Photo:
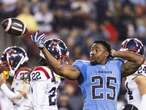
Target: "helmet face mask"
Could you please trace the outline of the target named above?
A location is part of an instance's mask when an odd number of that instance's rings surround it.
[[[6,49],[5,50],[3,53],[2,57],[0,58],[4,61],[5,60],[6,61],[10,71],[10,75],[13,76],[16,70],[23,64],[27,61],[28,61],[28,57],[27,54],[24,49],[20,47],[12,46],[13,47],[9,47]]]
[[[128,50],[136,53],[142,55],[144,54],[144,46],[140,40],[136,38],[131,38],[124,40],[121,45],[120,51],[123,51]]]

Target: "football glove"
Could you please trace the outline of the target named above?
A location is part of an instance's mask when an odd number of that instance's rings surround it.
[[[31,35],[31,39],[33,43],[34,42],[39,48],[43,48],[44,47],[44,43],[46,39],[46,37],[44,33],[35,32],[35,33]]]

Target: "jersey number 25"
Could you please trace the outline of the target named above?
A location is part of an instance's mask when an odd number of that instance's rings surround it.
[[[117,83],[115,82],[117,82],[115,77],[107,77],[105,82],[107,83],[104,83],[104,79],[100,76],[93,76],[91,80],[92,80],[92,83],[96,83],[94,82],[99,81],[99,83],[98,84],[94,84],[91,86],[92,98],[93,99],[103,99],[105,97],[108,99],[113,100],[115,99],[116,93],[116,87],[113,85]],[[104,89],[104,87],[108,90],[112,91],[110,93],[106,93],[106,95],[103,90],[103,92],[101,91],[100,94],[99,92],[97,96],[96,91],[97,89],[101,90]],[[104,96],[105,94],[106,96]]]

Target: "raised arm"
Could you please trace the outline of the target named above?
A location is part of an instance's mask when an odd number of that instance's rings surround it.
[[[6,96],[12,100],[16,99],[20,99],[24,96],[19,92],[16,92],[16,93],[10,90],[4,82],[1,86],[0,86],[2,91],[3,91]]]
[[[48,62],[49,65],[53,68],[56,73],[57,74],[70,79],[77,79],[79,77],[80,73],[80,71],[71,65],[65,64],[61,65],[63,64],[60,64],[60,62],[54,58],[48,50],[44,47],[40,50],[43,52],[43,53],[45,57]]]
[[[21,91],[15,92],[11,91],[6,84],[6,76],[5,78],[4,76],[0,78],[0,87],[3,92],[6,96],[12,100],[19,99],[20,99],[25,96],[26,96],[26,93]]]
[[[38,46],[44,55],[46,59],[47,63],[48,61],[48,66],[51,66],[52,68],[56,73],[57,74],[70,79],[77,79],[79,77],[80,73],[80,71],[71,65],[67,64],[62,64],[53,56],[52,55],[45,46],[45,42],[47,41],[46,38],[45,34],[37,32],[32,35],[31,36],[32,41]],[[58,47],[60,45],[54,44],[58,46],[57,47],[54,49],[58,49],[59,52],[62,50]],[[50,47],[51,50],[53,47]],[[54,37],[53,35],[50,37]],[[54,46],[53,44],[52,46]],[[62,48],[64,48],[63,46]]]
[[[132,74],[137,70],[140,65],[144,63],[145,59],[142,55],[137,54],[131,51],[112,51],[112,56],[115,57],[119,57],[124,59],[127,60],[123,65],[122,72],[123,72],[123,76],[126,76]]]

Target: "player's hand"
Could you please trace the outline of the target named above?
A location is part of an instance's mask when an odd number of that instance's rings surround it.
[[[44,47],[44,43],[46,39],[46,37],[44,33],[35,32],[35,33],[31,35],[31,39],[33,43],[34,42],[39,48],[43,48]]]

